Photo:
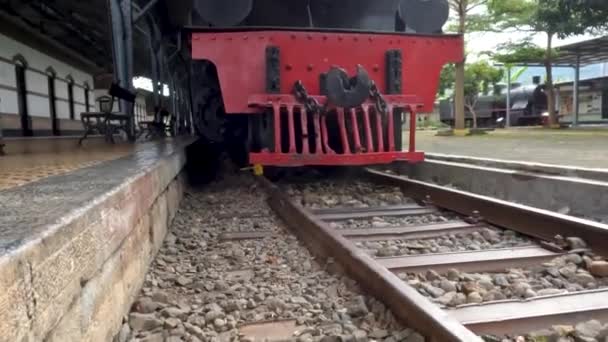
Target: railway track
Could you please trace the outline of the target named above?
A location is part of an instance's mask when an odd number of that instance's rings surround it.
[[[410,342],[433,341],[604,341],[608,328],[608,278],[596,275],[606,268],[602,258],[606,226],[561,215],[557,215],[394,176],[383,172],[368,170],[347,177],[345,181],[297,179],[276,183],[260,178],[258,182],[247,176],[235,176],[201,191],[192,189],[187,193],[162,247],[147,276],[142,290],[115,341],[177,342],[182,341],[283,341],[304,342],[361,341]],[[554,241],[555,232],[565,237],[559,244]]]
[[[361,290],[357,283],[343,274],[337,263],[330,260],[316,259],[272,211],[268,204],[265,192],[254,180],[252,176],[240,175],[216,183],[202,190],[188,190],[166,238],[146,277],[143,288],[115,341],[175,342],[282,341],[302,342],[367,341],[393,341],[421,342],[425,339],[416,331],[401,324],[386,306]]]
[[[375,203],[365,203],[349,196],[348,192],[327,181],[298,184],[274,185],[267,182],[271,207],[315,254],[335,259],[352,278],[371,294],[385,303],[396,316],[434,341],[525,341],[604,341],[608,335],[608,264],[604,260],[607,250],[608,226],[601,224],[398,177],[386,172],[366,170],[363,177],[374,184],[397,187],[412,199],[392,204],[390,195]],[[359,176],[349,178],[351,184]]]

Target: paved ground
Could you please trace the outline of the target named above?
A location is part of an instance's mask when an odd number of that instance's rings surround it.
[[[0,157],[0,191],[24,184],[44,178],[69,172],[86,167],[92,166],[104,161],[111,160],[123,157],[129,154],[134,150],[134,146],[129,144],[118,144],[116,145],[107,145],[98,147],[84,148],[75,148],[72,150],[54,153],[24,154],[8,155]]]
[[[430,153],[438,153],[471,156],[476,157],[523,161],[594,168],[608,168],[608,129],[577,129],[550,130],[539,128],[523,128],[521,129],[499,130],[480,136],[458,137],[443,137],[435,136],[436,132],[432,131],[418,131],[417,149]]]

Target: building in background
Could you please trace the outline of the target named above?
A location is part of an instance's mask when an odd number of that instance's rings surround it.
[[[608,123],[608,77],[600,77],[596,78],[581,80],[579,87],[579,123],[583,124],[588,123]],[[557,94],[556,98],[558,111],[560,115],[560,122],[573,122],[573,82],[556,83],[556,90]]]
[[[32,48],[28,37],[15,34],[11,35],[0,33],[0,102],[0,127],[3,131],[3,136],[31,136],[74,135],[81,134],[83,128],[79,113],[94,109],[93,70],[89,70],[76,60],[72,60],[53,47],[41,48]]]

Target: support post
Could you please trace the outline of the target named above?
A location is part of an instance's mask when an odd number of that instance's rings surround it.
[[[114,80],[123,88],[133,91],[132,79],[133,77],[133,51],[132,28],[132,0],[110,0],[110,16],[112,27],[112,42],[113,52]],[[134,141],[135,136],[134,131],[134,117],[133,108],[127,101],[121,100],[120,105],[122,111],[129,116],[127,132],[130,141]]]
[[[2,122],[0,119],[0,156],[4,155],[5,154],[4,149],[5,144],[4,144],[2,128]],[[2,112],[1,103],[1,97],[0,100],[0,112]]]
[[[505,127],[508,128],[511,126],[510,120],[511,108],[511,66],[507,66],[507,84],[506,105],[506,116],[505,121],[506,119]]]
[[[411,106],[409,107],[410,117],[409,143],[409,147],[408,151],[411,152],[415,152],[416,150],[415,142],[416,130],[416,118],[417,120],[416,113],[416,108],[415,108]]]
[[[160,63],[158,51],[160,47],[158,39],[158,34],[156,25],[152,18],[148,17],[147,20],[148,29],[150,33],[147,35],[148,41],[148,46],[149,50],[152,69],[152,89],[155,112],[154,115],[154,121],[157,122],[158,120],[158,116],[161,104],[159,92],[160,68]]]
[[[574,81],[573,90],[573,109],[574,113],[573,117],[572,126],[574,127],[578,126],[579,118],[579,94],[580,72],[580,60],[581,58],[578,52],[576,58]]]
[[[554,85],[555,99],[556,105],[556,109],[558,112],[559,115],[560,108],[560,104],[561,100],[560,91],[559,87],[555,86]]]

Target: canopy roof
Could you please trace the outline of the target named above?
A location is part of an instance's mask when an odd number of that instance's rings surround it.
[[[581,66],[599,63],[608,61],[608,36],[598,38],[558,47],[559,53],[554,61],[555,64],[576,65],[578,56],[580,56],[580,62]]]

